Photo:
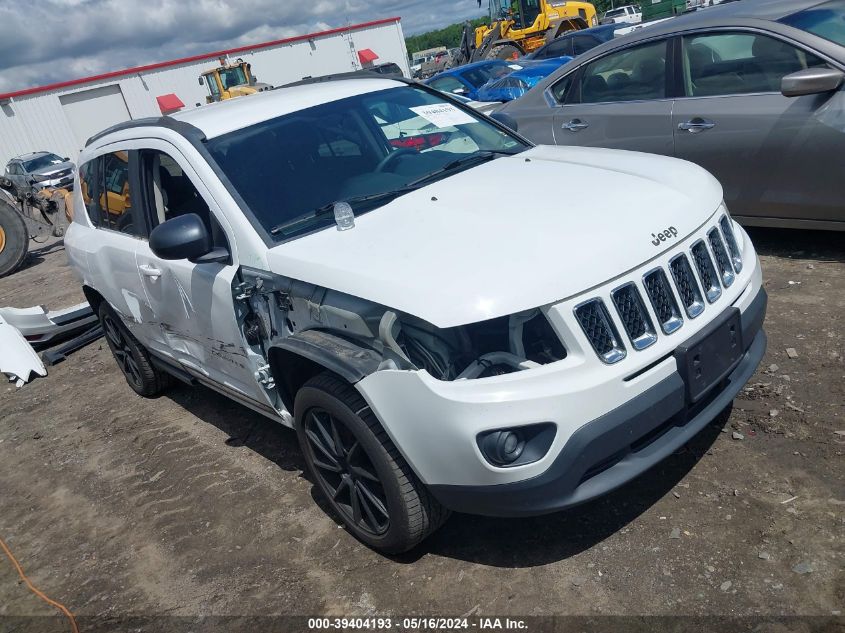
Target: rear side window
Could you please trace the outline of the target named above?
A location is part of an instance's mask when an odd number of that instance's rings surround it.
[[[101,218],[100,209],[98,201],[100,184],[101,162],[99,157],[82,165],[79,169],[80,192],[88,217],[94,226],[100,226]]]
[[[601,42],[589,35],[577,35],[573,37],[573,47],[574,55],[576,56],[588,51],[597,46]]]
[[[569,54],[569,38],[564,38],[549,44],[539,51],[535,57],[535,59],[547,59],[564,56]]]
[[[103,155],[83,165],[80,169],[81,192],[89,218],[93,224],[99,228],[112,230],[137,237],[145,237],[145,225],[139,212],[134,205],[130,182],[129,152],[120,151]]]
[[[619,102],[641,100],[661,99],[666,97],[666,40],[625,49],[602,57],[586,66],[581,79],[581,103]]]
[[[551,89],[551,93],[556,101],[561,104],[565,103],[567,97],[572,83],[573,74],[570,74],[555,84]]]
[[[683,57],[685,89],[686,96],[708,96],[779,92],[782,78],[786,75],[802,70],[827,65],[821,59],[788,43],[772,37],[752,33],[732,32],[683,37]]]

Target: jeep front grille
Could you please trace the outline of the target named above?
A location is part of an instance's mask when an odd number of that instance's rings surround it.
[[[715,227],[708,232],[708,239],[716,261],[721,277],[722,283],[726,289],[730,287],[735,279],[735,275],[732,267],[731,262],[718,229]]]
[[[610,299],[595,297],[576,305],[574,313],[590,344],[604,363],[612,364],[623,360],[628,353],[619,333],[623,329],[635,351],[641,351],[656,343],[659,335],[655,324],[655,317],[663,335],[670,335],[683,327],[685,318],[694,319],[703,313],[709,304],[717,304],[724,294],[724,290],[732,286],[742,268],[741,255],[727,215],[723,215],[715,226],[711,226],[704,236],[692,243],[688,250],[674,255],[665,266],[655,267],[643,276],[641,285],[633,281],[624,283],[610,292]]]
[[[683,318],[665,272],[661,267],[646,274],[643,279],[646,292],[664,333],[668,335],[678,330],[683,323]]]
[[[657,338],[654,326],[640,295],[639,291],[634,283],[629,283],[611,292],[611,297],[634,349],[641,350],[646,348],[656,342]]]
[[[709,303],[714,303],[721,295],[721,286],[712,260],[705,244],[702,239],[693,244],[691,251],[705,295]]]
[[[604,362],[610,364],[618,362],[626,356],[626,351],[604,303],[601,299],[592,299],[575,308],[575,314],[587,338],[597,354]]]
[[[684,307],[688,316],[692,319],[700,315],[704,309],[702,296],[686,255],[682,254],[672,259],[669,265],[675,284]]]
[[[726,214],[721,218],[719,223],[727,245],[735,272],[738,274],[742,271],[742,257],[732,229],[731,223]]]

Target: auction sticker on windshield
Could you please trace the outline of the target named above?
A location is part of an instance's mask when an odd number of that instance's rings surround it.
[[[466,124],[475,123],[477,120],[470,115],[450,104],[446,103],[420,106],[410,108],[414,113],[441,128]]]

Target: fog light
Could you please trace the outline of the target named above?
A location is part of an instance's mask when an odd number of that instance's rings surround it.
[[[524,441],[518,433],[514,431],[497,431],[486,436],[483,442],[482,450],[493,463],[497,465],[505,465],[510,464],[517,460],[522,454],[525,446]]]
[[[542,423],[517,428],[493,430],[478,434],[477,441],[479,448],[487,461],[497,467],[509,467],[531,463],[539,460],[546,454],[554,439],[556,427],[551,423]]]

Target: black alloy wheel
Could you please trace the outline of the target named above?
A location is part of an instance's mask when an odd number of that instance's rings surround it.
[[[315,474],[321,481],[334,504],[344,515],[346,520],[358,528],[374,536],[381,536],[389,530],[390,522],[386,494],[373,463],[360,443],[348,429],[324,409],[315,406],[306,413],[304,428],[312,463],[315,467]]]

